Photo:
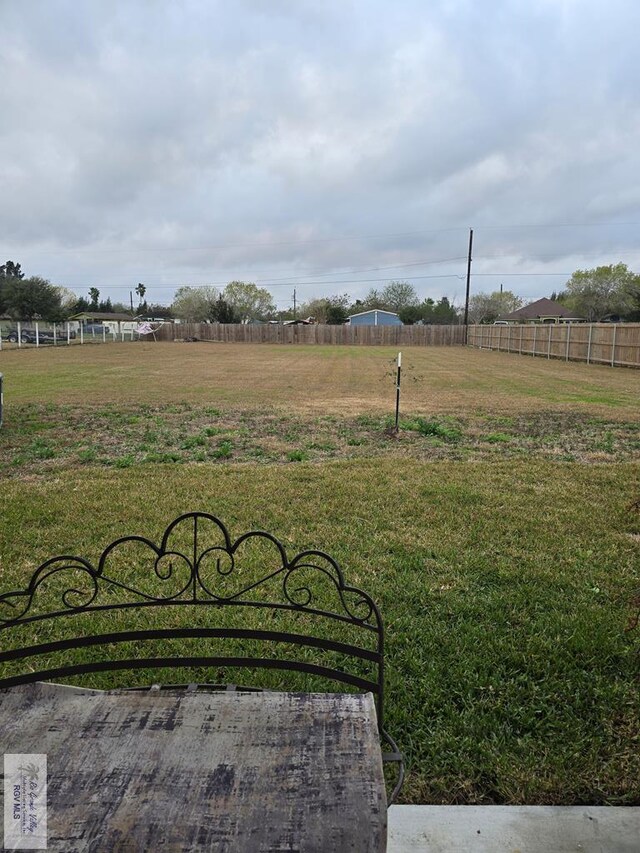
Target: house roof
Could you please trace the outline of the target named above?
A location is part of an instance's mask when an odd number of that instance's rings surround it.
[[[351,319],[353,317],[362,316],[368,314],[376,313],[385,314],[392,316],[398,317],[399,316],[396,312],[392,312],[387,310],[379,309],[368,309],[368,310],[361,312],[355,314],[349,315],[348,319]]]
[[[135,319],[132,315],[128,314],[112,312],[100,312],[84,311],[73,315],[70,319],[77,320],[85,319],[115,321],[131,321]]]
[[[502,320],[519,320],[538,319],[544,317],[552,317],[578,319],[573,312],[566,308],[560,302],[546,298],[542,298],[499,318]]]

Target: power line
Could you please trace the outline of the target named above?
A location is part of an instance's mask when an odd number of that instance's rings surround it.
[[[464,260],[466,256],[458,256],[439,260],[413,262],[393,265],[345,270],[344,274],[351,274],[361,272],[368,272],[401,269],[416,266],[435,265],[452,262],[460,260]],[[301,279],[316,276],[324,276],[340,274],[335,272],[317,273],[303,274],[285,278],[270,278],[266,277],[258,279],[265,285],[272,283],[291,281],[300,282]]]
[[[109,247],[80,249],[68,247],[63,247],[46,249],[41,252],[37,249],[29,251],[34,254],[61,253],[69,252],[74,254],[83,253],[89,253],[93,255],[103,253],[142,252],[151,252],[155,253],[189,251],[193,252],[214,249],[243,248],[257,248],[268,249],[275,246],[302,245],[376,239],[382,239],[423,234],[452,232],[462,230],[459,226],[445,228],[429,229],[423,229],[401,232],[380,232],[375,234],[346,236],[325,238],[310,238],[299,240],[245,243],[207,244],[192,246],[152,247],[136,246],[131,248],[119,247]]]
[[[573,273],[561,272],[530,272],[518,273],[499,271],[474,273],[472,278],[483,277],[559,277],[570,278]],[[382,278],[346,279],[339,279],[328,281],[310,281],[298,282],[301,286],[318,287],[332,286],[338,284],[361,284],[385,282],[389,281],[388,277]],[[174,283],[170,282],[156,283],[149,281],[149,277],[145,277],[147,281],[147,288],[190,288],[207,287],[224,288],[230,282]],[[411,276],[409,281],[420,280],[451,279],[464,280],[464,275],[454,273],[444,274]],[[264,288],[291,287],[289,282],[276,282],[269,284],[263,284]],[[111,284],[103,286],[109,289],[130,289],[130,284]]]
[[[354,284],[376,282],[389,282],[389,277],[382,278],[347,279],[324,281],[299,282],[301,286],[325,286],[329,285],[350,283]],[[184,287],[192,288],[199,287],[224,287],[230,282],[204,282],[199,284],[187,283],[154,283],[146,277],[147,283],[147,289],[154,287],[175,287],[173,288]],[[449,278],[463,278],[453,273],[449,274],[411,276],[411,280]],[[131,285],[127,284],[109,284],[103,286],[110,289],[130,289]],[[292,284],[285,282],[277,282],[272,284],[262,285],[265,287],[285,287],[290,288]]]
[[[528,273],[500,272],[490,272],[480,273],[474,272],[473,278],[483,276],[487,277],[491,276],[518,277],[556,276],[570,277],[574,273],[560,272],[532,272]]]

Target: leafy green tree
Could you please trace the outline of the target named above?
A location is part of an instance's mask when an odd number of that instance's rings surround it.
[[[416,291],[413,285],[405,281],[390,281],[384,288],[381,295],[384,308],[391,311],[398,313],[404,309],[414,307],[419,304],[419,299]]]
[[[79,313],[88,312],[91,308],[89,301],[84,297],[77,297],[74,304],[70,307],[69,314],[71,316]]]
[[[501,292],[497,290],[489,294],[481,293],[473,295],[469,301],[469,324],[493,323],[499,317],[510,313],[522,307],[524,301],[509,290]]]
[[[381,293],[376,288],[370,288],[363,300],[357,299],[352,306],[350,313],[361,313],[369,310],[382,309],[386,307]]]
[[[216,308],[216,304],[221,292],[213,286],[206,286],[194,287],[184,286],[177,289],[171,308],[174,317],[190,322],[205,322],[210,319]]]
[[[23,279],[25,274],[21,270],[21,265],[10,260],[9,260],[4,264],[0,266],[0,278],[14,278]]]
[[[450,303],[447,297],[445,296],[439,299],[437,303],[431,298],[426,298],[422,303],[404,308],[398,312],[403,323],[408,324],[416,323],[420,321],[426,324],[444,324],[448,325],[457,324],[459,320],[456,310]]]
[[[345,323],[348,317],[348,311],[349,297],[346,295],[329,297],[327,311],[327,317],[326,321],[328,325],[341,325]]]
[[[21,270],[21,265],[10,260],[7,260],[4,265],[0,265],[0,313],[4,313],[6,310],[6,303],[4,295],[5,283],[15,280],[20,280],[24,278],[24,274]]]
[[[425,313],[422,305],[414,305],[410,306],[404,307],[397,312],[401,321],[406,325],[412,325],[423,319],[423,314]]]
[[[95,287],[91,287],[89,290],[90,306],[92,310],[98,310],[98,303],[100,294],[99,290]]]
[[[598,267],[590,270],[576,270],[566,285],[565,291],[559,297],[560,301],[581,317],[591,322],[595,322],[609,315],[617,315],[631,318],[640,307],[640,276],[635,274],[623,262],[618,264]]]
[[[340,325],[346,322],[348,316],[350,299],[349,294],[342,294],[314,300],[301,304],[298,316],[303,318],[314,317],[319,324]]]
[[[43,320],[53,322],[61,321],[64,316],[59,289],[46,280],[38,276],[24,279],[13,276],[8,278],[4,287],[5,307],[12,319],[23,321]]]
[[[253,283],[238,281],[232,281],[226,287],[223,294],[226,301],[233,309],[238,317],[243,321],[258,320],[266,319],[276,312],[276,307],[269,291],[264,288],[259,288]]]
[[[449,299],[444,295],[436,304],[433,309],[433,317],[432,321],[434,324],[453,325],[457,324],[460,318],[454,306],[450,304]]]
[[[226,324],[238,323],[240,319],[233,306],[228,303],[224,298],[220,293],[214,305],[211,306],[209,318],[211,321]]]

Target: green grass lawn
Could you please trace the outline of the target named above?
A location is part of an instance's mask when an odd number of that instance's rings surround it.
[[[348,582],[367,590],[381,607],[387,637],[387,726],[409,759],[404,802],[616,804],[640,803],[639,631],[626,631],[639,583],[640,516],[628,507],[640,494],[636,400],[640,373],[454,349],[410,351],[416,372],[433,371],[429,382],[410,382],[400,439],[384,435],[387,402],[394,398],[384,379],[391,353],[374,349],[286,348],[254,347],[228,346],[219,377],[206,392],[198,377],[209,369],[210,347],[166,344],[175,361],[168,381],[152,345],[75,347],[67,351],[2,353],[0,369],[5,375],[5,425],[0,433],[1,492],[0,591],[23,586],[39,563],[56,553],[78,553],[95,561],[102,547],[120,535],[139,532],[158,540],[169,520],[195,508],[221,517],[234,536],[255,527],[278,535],[291,554],[313,546],[329,552],[341,563]],[[262,406],[263,370],[267,371],[275,409]],[[244,361],[242,389],[229,375],[234,358]],[[119,374],[98,379],[110,351]],[[119,681],[114,674],[92,677],[102,687]],[[133,406],[131,385],[137,384],[144,406]],[[436,406],[433,387],[444,389]]]

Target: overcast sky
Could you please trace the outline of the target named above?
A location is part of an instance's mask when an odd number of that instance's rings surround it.
[[[507,288],[530,300],[561,289],[572,270],[623,261],[640,273],[640,3],[636,0],[491,0],[218,0],[0,0],[0,260],[19,261],[27,275],[39,274],[84,296],[91,285],[120,302],[142,281],[150,301],[170,303],[177,286],[249,280],[269,288],[280,308],[313,296],[349,293],[354,299],[394,278],[412,281],[421,297],[446,295],[463,303],[469,228],[474,227],[473,292]]]

